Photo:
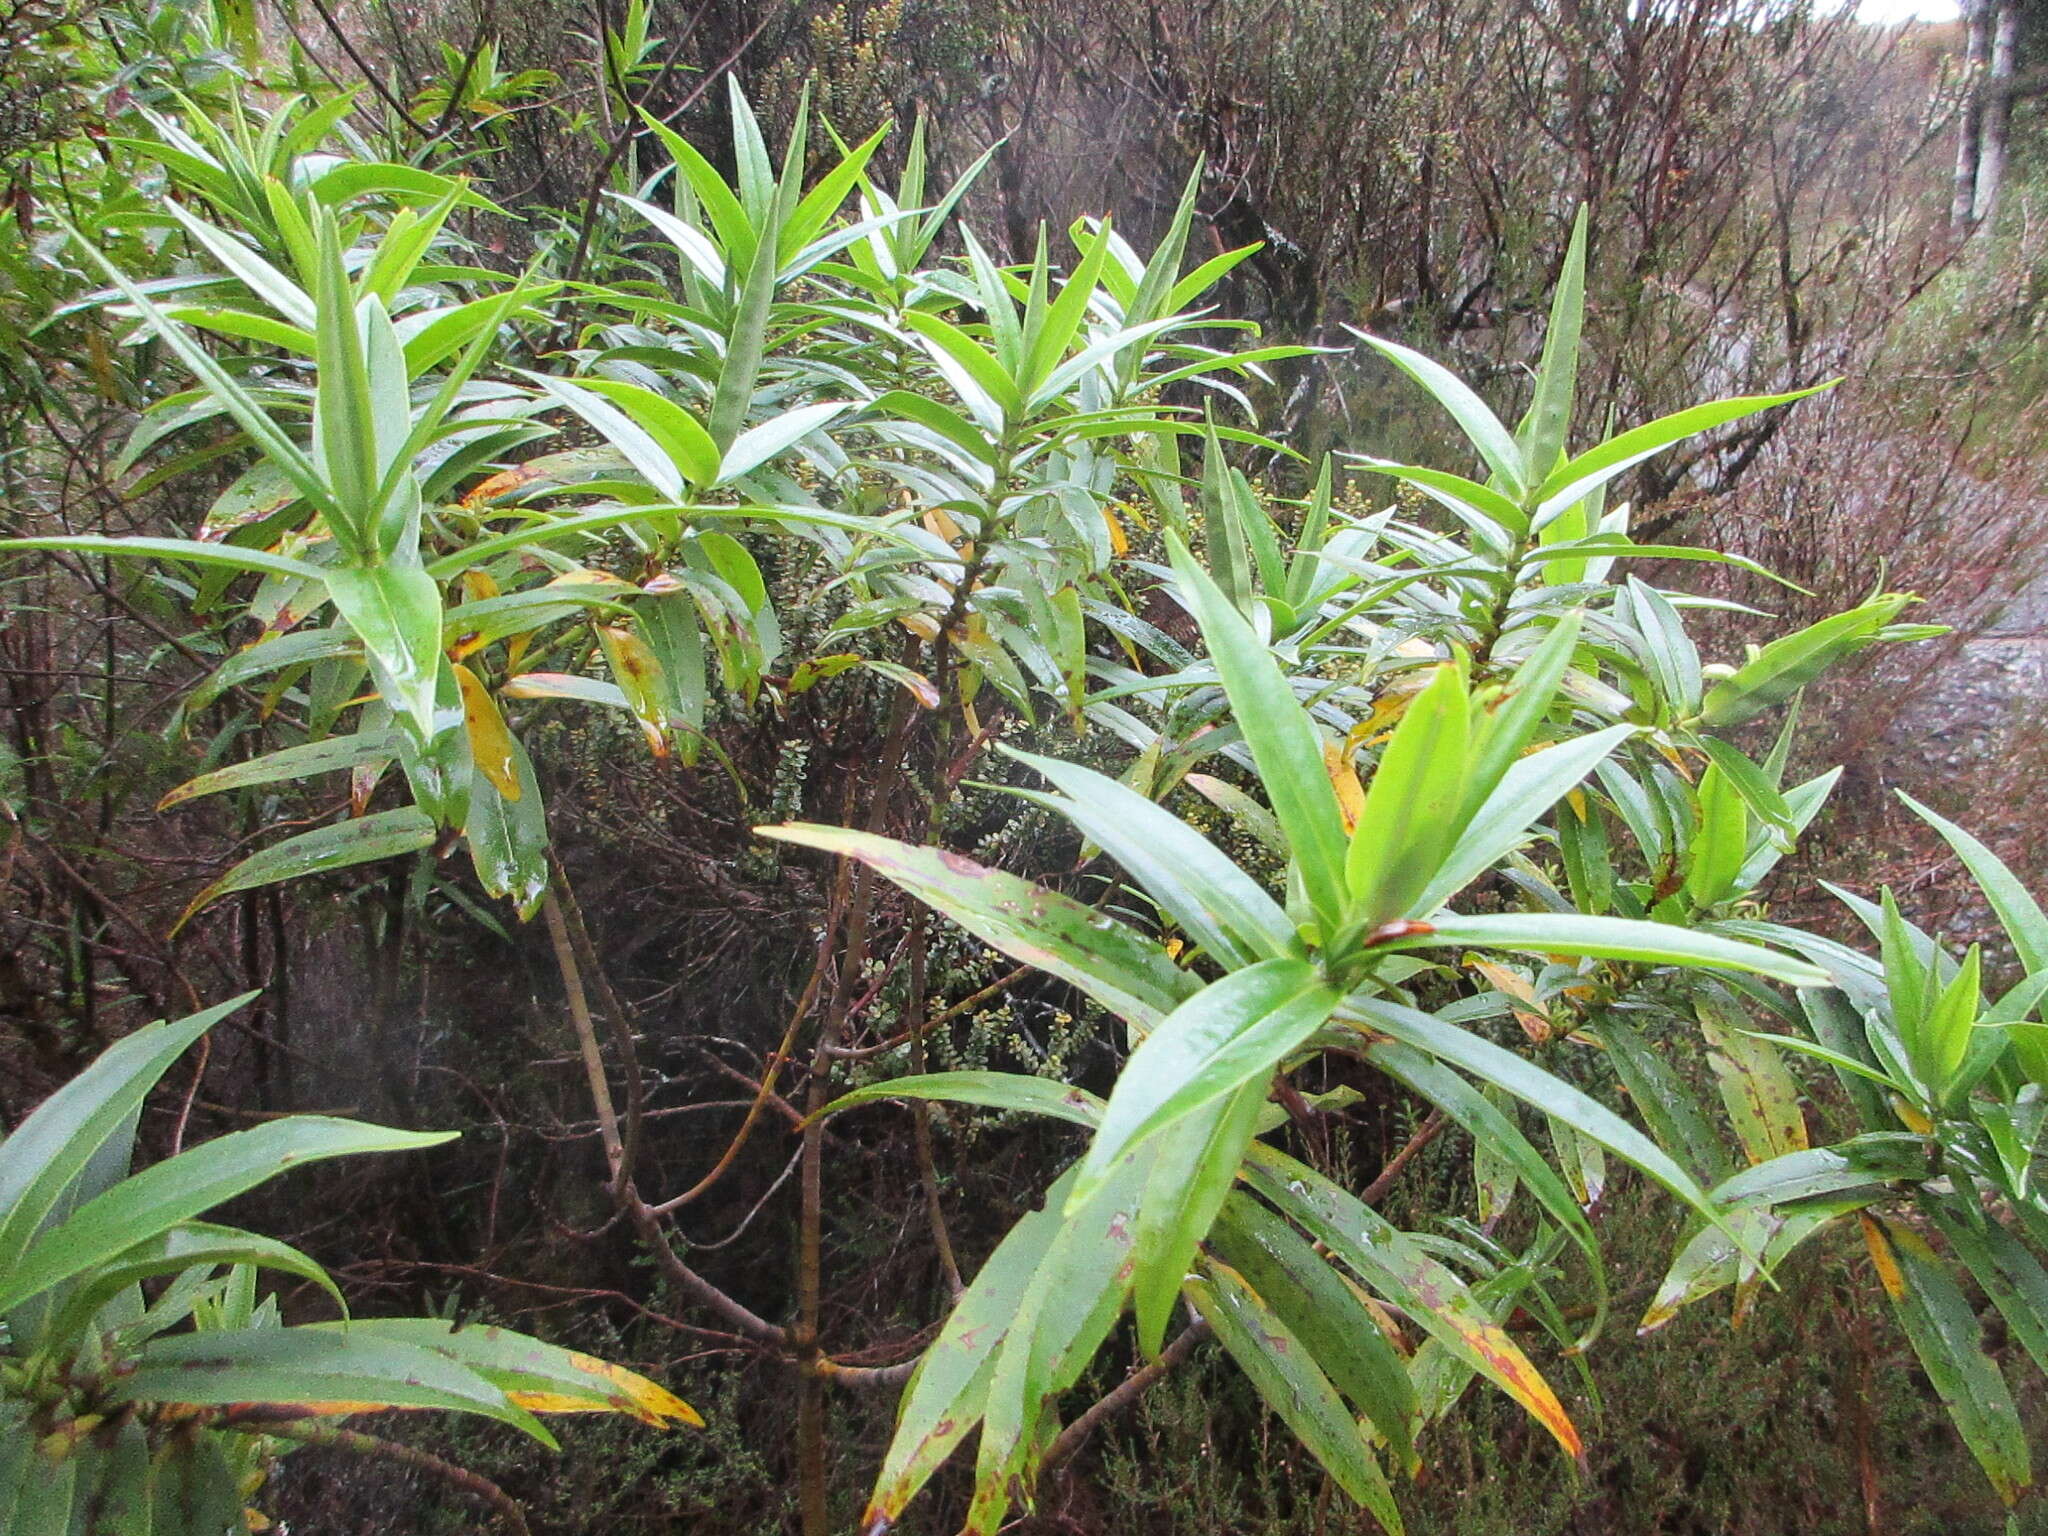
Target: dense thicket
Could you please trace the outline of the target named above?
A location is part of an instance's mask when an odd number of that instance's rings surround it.
[[[640,7],[17,6],[1,23],[0,477],[4,477],[5,880],[0,1177],[0,1510],[126,1530],[140,1499],[211,1530],[297,1441],[256,1502],[306,1529],[469,1529],[495,1478],[547,1529],[1044,1529],[1963,1530],[2034,1518],[2027,1432],[2048,1344],[2039,1140],[2048,923],[2033,904],[2035,726],[2007,695],[2025,669],[2039,349],[2026,100],[1997,219],[1952,218],[1956,134],[1983,88],[1927,29],[1887,34],[1787,5],[923,4]],[[623,1361],[681,1391],[709,1423],[694,1439],[604,1419],[539,1461],[509,1431],[352,1419],[414,1453],[285,1409],[338,1399],[467,1407],[495,1419],[615,1399],[651,1422],[692,1415],[654,1385],[476,1325],[500,1321]],[[196,1220],[274,1165],[424,1142],[301,1113],[465,1132],[459,1143],[311,1172],[236,1209],[296,1250]],[[322,1276],[380,1324],[339,1359]],[[257,1365],[198,1396],[188,1365],[247,1348]],[[1694,1318],[1624,1341],[1725,1290],[1745,1331]],[[141,1031],[249,992],[212,1030]],[[112,1184],[131,1136],[156,1183]],[[241,1167],[171,1200],[181,1168]]]

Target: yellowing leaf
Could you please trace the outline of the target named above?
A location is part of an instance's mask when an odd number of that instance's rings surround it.
[[[545,1391],[510,1391],[507,1395],[514,1404],[537,1413],[619,1412],[655,1427],[665,1427],[672,1422],[703,1429],[704,1421],[691,1406],[655,1382],[622,1367],[588,1355],[571,1352],[568,1359],[573,1368],[595,1377],[608,1391],[604,1401]]]
[[[645,736],[652,754],[658,759],[666,758],[670,750],[662,698],[660,663],[649,646],[635,632],[616,626],[597,626],[597,632],[611,670]]]
[[[507,801],[518,802],[523,792],[515,771],[513,741],[503,716],[490,692],[471,670],[459,663],[452,663],[452,669],[462,697],[466,731],[474,764]]]
[[[1511,1011],[1520,1026],[1533,1043],[1546,1043],[1555,1034],[1555,1029],[1529,981],[1511,968],[1473,956],[1464,963],[1479,972],[1496,989],[1524,1006],[1511,1006]]]
[[[1896,1301],[1905,1294],[1904,1278],[1885,1230],[1866,1213],[1859,1216],[1867,1247],[1880,1282],[1889,1297]]]
[[[1113,555],[1117,558],[1123,558],[1128,555],[1129,541],[1122,525],[1111,506],[1105,503],[1100,506],[1101,514],[1108,531]]]
[[[1774,1046],[1744,1030],[1745,1020],[1701,999],[1696,1011],[1708,1049],[1708,1060],[1732,1124],[1752,1165],[1808,1147],[1810,1141],[1800,1107],[1798,1086]]]
[[[1325,740],[1323,747],[1325,769],[1336,792],[1345,833],[1348,837],[1354,832],[1365,802],[1365,792],[1351,763],[1347,749],[1341,749],[1334,743]]]

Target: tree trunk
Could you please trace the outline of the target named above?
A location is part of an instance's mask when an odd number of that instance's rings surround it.
[[[2006,165],[2013,98],[2010,89],[2015,70],[2019,25],[2017,0],[1998,0],[1990,47],[1989,69],[1982,96],[1979,153],[1974,185],[1971,219],[1978,225],[1988,220],[1995,211]]]
[[[1963,12],[1968,34],[1964,62],[1964,93],[1958,130],[1958,145],[1951,211],[1951,229],[1960,235],[1970,229],[1975,208],[1985,108],[1982,86],[1989,55],[1991,0],[1966,0]]]

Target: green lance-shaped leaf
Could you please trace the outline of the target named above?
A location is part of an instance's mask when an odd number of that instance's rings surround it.
[[[1981,946],[1972,944],[1961,967],[1928,1008],[1923,1033],[1928,1080],[1938,1093],[1947,1093],[1972,1050],[1975,1024],[1982,1009],[1981,980]]]
[[[180,1447],[177,1453],[156,1463],[152,1480],[154,1536],[212,1536],[246,1521],[247,1499],[242,1489],[248,1470],[245,1457],[231,1454],[236,1448],[225,1436],[202,1435]]]
[[[1630,468],[1682,440],[1749,415],[1790,403],[1832,386],[1826,384],[1778,395],[1733,398],[1689,408],[1620,434],[1558,467],[1529,495],[1535,504],[1533,525],[1539,529]]]
[[[83,1528],[93,1536],[169,1536],[168,1521],[158,1521],[159,1499],[147,1431],[143,1425],[132,1420],[113,1432],[110,1443],[96,1444],[84,1454],[85,1462],[80,1469],[77,1492],[84,1496],[87,1523]]]
[[[1443,913],[1432,918],[1427,931],[1388,941],[1387,949],[1406,949],[1462,945],[1544,955],[1569,955],[1627,960],[1643,964],[1709,966],[1752,972],[1797,986],[1826,986],[1827,974],[1818,967],[1762,947],[1707,932],[1640,920],[1570,914],[1518,912],[1467,916]]]
[[[718,466],[718,481],[722,484],[751,473],[852,408],[851,402],[821,402],[786,410],[739,434],[724,454]]]
[[[2025,1426],[1996,1362],[1984,1350],[1975,1311],[1943,1264],[1917,1231],[1865,1214],[1862,1224],[1875,1269],[1916,1354],[1962,1437],[2002,1500],[2010,1506],[2033,1483]]]
[[[1753,658],[1706,693],[1701,709],[1701,721],[1709,728],[1722,729],[1742,723],[1787,700],[1836,661],[1872,643],[1908,604],[1916,600],[1911,594],[1886,594],[1762,646]]]
[[[322,579],[327,573],[321,567],[270,552],[228,544],[165,538],[78,535],[0,540],[0,550],[39,550],[182,562],[305,579]]]
[[[1219,1255],[1249,1284],[1292,1331],[1333,1384],[1370,1419],[1398,1464],[1412,1474],[1420,1467],[1413,1439],[1415,1395],[1404,1361],[1348,1280],[1290,1225],[1257,1200],[1236,1193],[1223,1204],[1211,1238]]]
[[[886,1532],[909,1501],[981,1419],[998,1350],[1046,1254],[1063,1228],[1061,1213],[1072,1173],[1053,1184],[1044,1206],[1023,1218],[1010,1230],[957,1303],[906,1388],[891,1442],[859,1525],[863,1532]]]
[[[1435,875],[1460,830],[1469,760],[1470,700],[1456,666],[1442,665],[1431,682],[1409,704],[1388,743],[1365,795],[1346,858],[1346,875],[1355,922],[1369,929],[1405,915]]]
[[[1519,1128],[1514,1119],[1488,1096],[1503,1090],[1481,1091],[1428,1054],[1395,1041],[1379,1041],[1367,1049],[1367,1059],[1444,1111],[1473,1137],[1476,1160],[1481,1153],[1502,1171],[1510,1185],[1522,1184],[1586,1255],[1594,1284],[1595,1316],[1580,1341],[1581,1348],[1590,1343],[1605,1320],[1607,1287],[1598,1239],[1575,1194]]]
[[[1542,483],[1569,449],[1569,430],[1575,398],[1578,358],[1583,321],[1589,210],[1583,203],[1577,213],[1553,298],[1545,340],[1531,403],[1516,432],[1526,481],[1530,484]]]
[[[1715,768],[1720,770],[1749,811],[1766,827],[1781,835],[1785,847],[1804,826],[1787,797],[1778,789],[1776,772],[1768,772],[1735,747],[1713,737],[1701,737],[1698,742]]]
[[[906,1076],[870,1084],[838,1097],[817,1113],[822,1118],[865,1104],[898,1100],[930,1100],[1044,1115],[1092,1128],[1100,1123],[1104,1101],[1088,1091],[1031,1075],[986,1071],[957,1071]]]
[[[1584,1456],[1581,1438],[1556,1395],[1526,1356],[1459,1278],[1361,1201],[1314,1170],[1263,1143],[1253,1143],[1246,1166],[1246,1178],[1253,1188],[1357,1274],[1364,1283],[1403,1311],[1418,1326],[1527,1409],[1575,1460]]]
[[[1371,1028],[1497,1087],[1561,1120],[1641,1170],[1704,1215],[1715,1216],[1698,1184],[1667,1152],[1618,1115],[1568,1083],[1517,1054],[1431,1014],[1383,1000],[1354,997],[1345,1002],[1346,1015],[1355,1014]]]
[[[1328,1019],[1341,998],[1306,961],[1278,958],[1234,972],[1187,999],[1148,1034],[1120,1073],[1100,1127],[1077,1176],[1073,1204],[1090,1198],[1129,1147],[1221,1097],[1268,1074]]]
[[[1454,845],[1441,857],[1431,878],[1411,904],[1411,911],[1426,917],[1526,840],[1531,825],[1550,810],[1625,741],[1637,733],[1635,725],[1618,725],[1581,737],[1559,742],[1522,758],[1506,769],[1489,796],[1473,809]]]
[[[1391,1536],[1401,1536],[1404,1527],[1385,1474],[1373,1456],[1359,1428],[1326,1375],[1281,1318],[1228,1266],[1214,1261],[1188,1285],[1188,1297],[1262,1397],[1345,1492],[1372,1515]]]
[[[244,860],[198,894],[180,917],[180,925],[225,894],[410,853],[432,846],[437,834],[432,820],[416,807],[405,807],[336,823],[291,837]]]
[[[977,1457],[976,1490],[963,1531],[993,1534],[1012,1501],[1013,1484],[1029,1472],[1042,1445],[1045,1408],[1051,1399],[1076,1381],[1121,1313],[1131,1280],[1137,1209],[1153,1163],[1152,1148],[1126,1155],[1092,1197],[1076,1204],[1070,1195],[1066,1215],[1004,1337],[990,1379]]]
[[[1937,830],[1952,848],[1981,889],[2006,932],[2023,967],[2029,973],[2048,971],[2048,913],[2001,860],[1978,838],[1901,791],[1900,797],[1910,810]]]
[[[672,500],[685,500],[688,493],[707,489],[720,478],[719,452],[708,431],[680,404],[643,386],[591,376],[571,384],[534,375],[544,388],[573,409],[623,452],[657,490]],[[586,397],[589,391],[604,397],[617,411],[604,411]]]
[[[1467,778],[1466,815],[1472,816],[1490,799],[1533,740],[1556,702],[1558,690],[1570,668],[1583,628],[1583,616],[1575,610],[1558,619],[1505,683],[1505,695],[1489,710],[1474,710],[1472,722],[1471,762]]]
[[[2013,1334],[2041,1371],[2048,1372],[2048,1268],[1997,1221],[1987,1221],[1978,1227],[1937,1198],[1924,1204],[1955,1253],[1993,1301]]]
[[[1704,679],[1698,651],[1674,605],[1659,591],[1631,575],[1616,602],[1617,615],[1633,620],[1632,628],[1655,691],[1653,709],[1659,720],[1672,716],[1687,717],[1699,710]]]
[[[1771,1273],[1792,1251],[1838,1222],[1844,1214],[1838,1203],[1776,1211],[1749,1206],[1730,1212],[1728,1222],[1742,1241],[1732,1240],[1727,1232],[1711,1226],[1700,1227],[1680,1249],[1637,1326],[1639,1336],[1660,1329],[1685,1308],[1737,1282],[1754,1262],[1743,1259],[1744,1250],[1762,1256],[1761,1272]]]
[[[1807,1148],[1809,1142],[1797,1084],[1772,1045],[1745,1030],[1742,1015],[1707,995],[1695,1002],[1695,1013],[1709,1049],[1708,1059],[1731,1123],[1752,1165]]]
[[[1236,1180],[1238,1169],[1268,1098],[1266,1083],[1254,1080],[1182,1120],[1161,1135],[1137,1215],[1132,1288],[1139,1347],[1147,1357],[1157,1357],[1197,1253]]]
[[[1592,1031],[1605,1047],[1605,1058],[1634,1108],[1659,1145],[1683,1157],[1691,1172],[1704,1182],[1726,1177],[1730,1164],[1724,1144],[1711,1128],[1700,1100],[1661,1052],[1651,1046],[1628,1020],[1604,1013],[1593,1021]],[[1806,991],[1801,999],[1821,994]]]
[[[1697,792],[1698,820],[1689,849],[1685,888],[1695,907],[1713,907],[1733,894],[1746,857],[1750,838],[1748,814],[1742,796],[1718,764],[1710,764],[1702,775]]]
[[[1503,563],[1507,559],[1512,538],[1526,529],[1527,516],[1515,502],[1489,487],[1453,473],[1359,454],[1348,455],[1368,470],[1415,486],[1446,508],[1477,536],[1482,552]]]
[[[1284,830],[1309,899],[1327,938],[1342,926],[1349,904],[1344,872],[1346,845],[1343,819],[1315,728],[1266,646],[1176,538],[1167,541],[1175,572],[1204,636],[1275,815]]]
[[[756,218],[756,242],[742,282],[714,392],[707,430],[722,457],[730,451],[739,437],[752,401],[766,349],[780,267],[779,240],[798,204],[803,163],[802,113],[788,143],[782,177],[771,193],[748,200]]]
[[[354,541],[354,526],[341,515],[334,496],[308,455],[195,339],[162,312],[138,286],[60,217],[57,222],[135,307],[182,363],[191,370],[272,462],[276,464],[315,510],[336,520],[336,538]]]
[[[1011,380],[996,359],[971,336],[929,311],[914,309],[906,312],[905,319],[926,353],[979,426],[991,435],[1002,434],[1011,418],[1022,411],[1022,402]]]
[[[173,789],[157,804],[161,812],[195,799],[232,790],[293,781],[397,756],[397,733],[386,730],[365,730],[351,735],[310,742],[237,763],[200,775]]]
[[[1284,912],[1267,892],[1197,831],[1143,795],[1095,770],[1006,748],[1004,752],[1042,774],[1064,794],[1038,801],[1066,816],[1091,841],[1115,858],[1186,932],[1225,965],[1235,967],[1296,953],[1299,944]]]
[[[91,1064],[44,1100],[0,1145],[0,1274],[11,1274],[37,1232],[100,1149],[130,1126],[144,1099],[175,1060],[212,1025],[259,994],[251,992],[173,1023],[159,1021],[131,1033],[100,1054]]]
[[[1050,304],[1045,306],[1035,328],[1028,330],[1030,345],[1017,381],[1026,397],[1037,391],[1068,352],[1083,327],[1111,249],[1110,225],[1105,220],[1088,239],[1079,263]]]
[[[313,417],[314,457],[323,470],[340,515],[365,545],[372,537],[379,480],[377,401],[370,385],[363,333],[334,218],[323,210],[314,224],[318,250],[315,284],[317,368]]]
[[[52,1338],[65,1339],[90,1325],[103,1306],[129,1287],[158,1276],[228,1265],[247,1265],[299,1276],[323,1289],[339,1307],[346,1307],[341,1293],[324,1269],[306,1254],[286,1244],[245,1231],[201,1222],[184,1222],[121,1252],[82,1280],[65,1301],[64,1308],[50,1328]]]
[[[39,1452],[24,1413],[17,1423],[0,1416],[0,1519],[4,1519],[9,1536],[71,1536],[90,1487],[80,1488],[82,1457],[71,1457],[53,1465]]]
[[[1869,1190],[1882,1193],[1876,1186],[1928,1176],[1925,1143],[1909,1133],[1865,1133],[1835,1146],[1796,1151],[1744,1169],[1719,1183],[1709,1194],[1714,1207],[1724,1209],[1740,1205],[1777,1205]]]
[[[64,1221],[40,1235],[0,1281],[0,1315],[46,1289],[109,1260],[157,1232],[189,1220],[295,1166],[332,1157],[435,1146],[453,1139],[454,1133],[411,1133],[330,1117],[296,1116],[218,1138],[144,1170],[83,1204]]]
[[[1511,500],[1521,501],[1528,487],[1522,471],[1523,451],[1506,428],[1470,387],[1448,370],[1419,352],[1355,330],[1354,334],[1422,386],[1449,412]]]
[[[301,631],[265,639],[227,657],[214,671],[194,688],[183,704],[183,714],[188,720],[231,688],[274,671],[339,657],[359,656],[360,643],[346,626],[338,625],[325,629]]]
[[[848,829],[792,824],[755,829],[761,835],[858,859],[1010,957],[1070,982],[1115,1014],[1143,1028],[1150,1028],[1199,986],[1198,978],[1177,968],[1163,947],[1126,925],[1066,897],[948,851],[920,847]]]
[[[441,596],[436,580],[417,565],[386,565],[336,568],[325,573],[328,594],[338,614],[360,638],[378,688],[395,715],[422,744],[433,735],[442,624]]]
[[[220,1405],[339,1406],[345,1411],[370,1411],[380,1407],[467,1411],[515,1424],[552,1448],[555,1441],[533,1416],[509,1402],[504,1392],[476,1372],[435,1350],[346,1328],[314,1327],[219,1330],[160,1337],[142,1347],[135,1370],[119,1379],[109,1395],[115,1401]]]

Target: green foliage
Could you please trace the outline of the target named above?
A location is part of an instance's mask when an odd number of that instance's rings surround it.
[[[211,1536],[244,1528],[242,1509],[291,1435],[350,1414],[388,1409],[458,1410],[506,1421],[553,1445],[534,1413],[624,1413],[650,1424],[702,1423],[685,1403],[638,1375],[515,1333],[427,1318],[285,1325],[275,1297],[257,1302],[257,1271],[295,1275],[342,1301],[334,1282],[313,1259],[281,1242],[200,1220],[209,1210],[299,1165],[337,1156],[432,1147],[452,1139],[324,1117],[289,1116],[188,1149],[130,1175],[139,1108],[162,1074],[215,1023],[251,999],[244,997],[174,1023],[157,1022],[124,1038],[58,1091],[0,1142],[0,1504],[8,1530],[64,1530],[82,1522],[116,1536],[173,1528]]]
[[[1602,1331],[1610,1300],[1597,1213],[1624,1169],[1673,1194],[1690,1223],[1644,1327],[1727,1285],[1746,1308],[1781,1261],[1855,1213],[1908,1341],[2002,1499],[2032,1483],[2016,1406],[1957,1275],[1983,1290],[2034,1363],[2048,1368],[2048,1216],[2032,1173],[2048,1082],[2048,917],[1979,843],[1930,813],[2004,921],[2026,976],[1990,1000],[1978,951],[1956,959],[1884,901],[1844,897],[1875,935],[1875,958],[1770,919],[1764,885],[1825,804],[1834,774],[1787,785],[1793,724],[1760,757],[1745,731],[1867,646],[1928,636],[1889,592],[1714,665],[1689,628],[1704,600],[1631,575],[1637,561],[1753,562],[1634,538],[1622,477],[1689,438],[1793,404],[1812,390],[1714,401],[1591,441],[1573,431],[1585,293],[1586,221],[1568,249],[1527,414],[1513,428],[1447,367],[1391,340],[1361,338],[1440,405],[1472,451],[1467,473],[1365,457],[1321,464],[1299,502],[1273,497],[1232,458],[1290,453],[1249,426],[1263,368],[1303,349],[1225,346],[1244,326],[1197,307],[1250,249],[1187,265],[1199,168],[1149,256],[1091,218],[1001,264],[959,216],[988,156],[934,195],[920,124],[886,187],[878,133],[824,150],[800,101],[778,155],[739,88],[727,92],[731,172],[662,121],[643,119],[669,163],[596,194],[574,256],[496,272],[469,231],[494,210],[460,178],[373,151],[345,128],[352,101],[163,100],[113,142],[165,186],[58,226],[50,261],[83,262],[52,314],[120,324],[180,381],[129,380],[147,406],[122,462],[168,482],[234,464],[188,537],[32,530],[0,548],[145,562],[220,660],[178,723],[239,689],[253,695],[267,751],[205,766],[163,808],[347,776],[311,826],[250,851],[189,903],[398,860],[420,892],[464,844],[475,888],[530,920],[545,904],[620,1209],[655,1244],[664,1212],[638,1195],[593,1026],[554,845],[552,721],[593,706],[657,762],[716,763],[742,808],[803,806],[811,711],[879,725],[859,829],[786,821],[766,837],[861,863],[988,946],[1095,1004],[1118,1065],[1102,1096],[1066,1080],[1076,1020],[1022,1073],[978,1037],[924,1041],[925,981],[909,982],[908,1073],[828,1099],[839,1025],[896,981],[866,948],[874,881],[836,883],[816,975],[837,974],[811,1070],[807,1172],[818,1173],[819,1117],[892,1098],[1078,1124],[1089,1144],[978,1267],[911,1376],[861,1526],[884,1532],[975,1434],[967,1530],[1000,1529],[1060,1448],[1062,1404],[1129,1313],[1142,1357],[1209,1335],[1332,1482],[1392,1532],[1438,1425],[1482,1377],[1576,1461],[1583,1430],[1509,1322],[1526,1318],[1574,1357]],[[649,1383],[513,1335],[425,1320],[281,1326],[254,1267],[330,1284],[303,1254],[197,1218],[298,1160],[421,1143],[348,1121],[279,1119],[121,1178],[141,1096],[213,1015],[119,1043],[0,1147],[0,1310],[10,1311],[0,1498],[53,1464],[82,1509],[176,1488],[233,1513],[289,1409],[459,1407],[543,1434],[530,1413],[617,1405],[656,1419],[695,1417]],[[1308,1143],[1307,1072],[1330,1063],[1461,1130],[1479,1217],[1399,1223]],[[931,846],[980,747],[1020,724],[1064,745],[1058,756],[1011,750],[1023,814],[1070,825],[1096,898]],[[496,122],[553,82],[451,54],[413,110]],[[806,1179],[808,1314],[786,1329],[724,1299],[726,1317],[818,1384],[843,1366],[816,1353],[817,1179]],[[1861,1121],[1844,1141],[1813,1145],[1792,1060],[1829,1066]],[[795,742],[758,801],[718,722]],[[603,41],[615,86],[646,73],[657,41],[637,4]],[[1673,1023],[1705,1049],[1716,1106],[1671,1066]],[[1398,492],[1367,511],[1340,477],[1353,464]]]

